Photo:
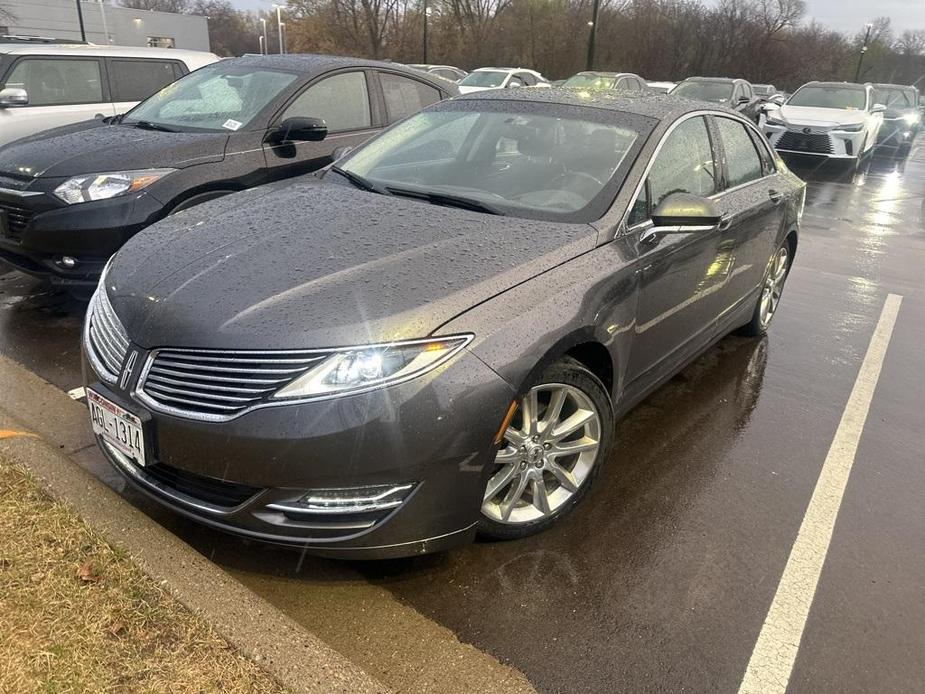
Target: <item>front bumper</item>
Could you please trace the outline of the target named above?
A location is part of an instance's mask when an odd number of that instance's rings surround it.
[[[917,122],[910,124],[902,118],[890,119],[884,119],[877,138],[877,143],[882,145],[898,147],[909,144],[914,140],[920,124]]]
[[[47,279],[58,285],[94,288],[106,262],[131,236],[161,217],[163,205],[146,191],[134,196],[119,197],[68,206],[54,199],[48,191],[17,191],[2,189],[0,193],[0,215],[5,218],[0,224],[0,259],[22,272]],[[47,188],[58,180],[44,183]]]
[[[323,401],[255,409],[225,422],[200,421],[154,412],[139,403],[131,380],[125,389],[101,383],[84,353],[85,384],[137,415],[143,422],[148,464],[143,468],[100,441],[101,448],[112,465],[135,487],[177,513],[217,529],[269,543],[297,546],[311,553],[335,557],[386,558],[440,551],[473,539],[485,485],[496,452],[492,442],[514,392],[498,375],[465,349],[447,363],[422,377],[375,391]],[[334,513],[288,514],[270,507],[288,506],[311,490],[413,484],[400,506],[383,511],[350,514]],[[146,353],[138,348],[141,364]]]
[[[835,129],[826,129],[788,125],[773,125],[765,122],[762,127],[767,138],[778,152],[817,156],[836,159],[854,159],[863,154],[866,132],[848,132]]]

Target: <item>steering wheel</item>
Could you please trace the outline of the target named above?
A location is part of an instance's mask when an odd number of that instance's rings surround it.
[[[579,171],[567,171],[553,178],[548,185],[549,188],[555,188],[559,187],[567,189],[565,185],[558,183],[566,181],[570,178],[579,179],[586,183],[590,183],[599,188],[603,187],[604,183],[590,174]]]

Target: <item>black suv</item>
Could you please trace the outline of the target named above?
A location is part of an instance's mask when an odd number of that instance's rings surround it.
[[[757,95],[751,83],[744,79],[732,78],[691,77],[684,80],[671,90],[672,95],[724,105],[738,112],[757,123],[759,118],[760,108],[767,101],[764,97]]]
[[[221,61],[192,72],[139,104],[126,114],[57,128],[0,147],[0,259],[22,271],[71,289],[93,288],[107,259],[139,230],[168,215],[212,199],[253,186],[314,171],[330,163],[336,149],[356,146],[388,125],[459,92],[453,83],[396,64],[318,55],[253,56]]]

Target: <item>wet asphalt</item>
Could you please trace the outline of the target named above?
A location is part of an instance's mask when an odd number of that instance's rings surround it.
[[[335,562],[241,541],[149,509],[156,518],[260,594],[393,687],[412,681],[416,662],[431,658],[445,632],[522,671],[541,692],[736,692],[888,292],[904,297],[790,682],[789,692],[921,692],[925,673],[925,504],[925,397],[922,350],[925,333],[925,146],[918,146],[906,163],[879,157],[855,179],[838,169],[794,162],[793,170],[810,181],[797,258],[769,336],[759,341],[729,336],[646,400],[617,426],[615,450],[593,489],[574,514],[542,535],[512,543],[477,543],[446,554],[386,562]],[[84,306],[13,272],[0,275],[0,351],[65,390],[80,385],[78,338]],[[488,688],[449,668],[443,691]],[[88,462],[111,485],[122,488],[118,477]]]

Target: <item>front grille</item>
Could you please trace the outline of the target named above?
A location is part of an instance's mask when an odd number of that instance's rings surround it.
[[[199,475],[160,463],[144,467],[143,474],[161,484],[186,496],[217,506],[228,508],[239,506],[255,495],[261,489],[247,485]]]
[[[8,229],[11,235],[18,236],[27,228],[33,217],[34,213],[27,208],[0,201],[0,209],[6,213]]]
[[[827,134],[802,133],[802,132],[787,131],[781,136],[776,145],[776,149],[781,149],[802,152],[824,154],[833,154],[833,149],[831,141]]]
[[[260,402],[318,362],[327,357],[328,353],[297,351],[252,351],[198,350],[169,348],[158,350],[154,353],[144,373],[140,389],[151,406],[168,412],[199,418],[211,419],[231,417]]]
[[[94,358],[94,366],[100,371],[99,376],[108,383],[115,383],[129,346],[129,341],[126,333],[110,303],[105,288],[100,288],[94,295],[89,310],[87,331],[88,347]]]

